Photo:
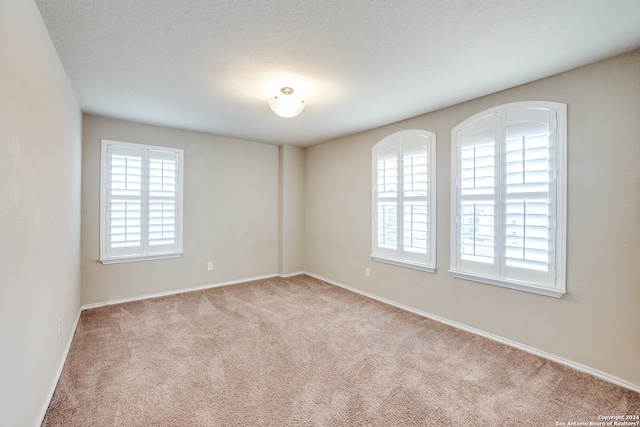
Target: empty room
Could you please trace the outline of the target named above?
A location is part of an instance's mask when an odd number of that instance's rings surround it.
[[[2,0],[0,4],[0,425],[7,426],[568,426],[573,425],[640,426],[640,3],[636,0],[492,0],[310,1]]]

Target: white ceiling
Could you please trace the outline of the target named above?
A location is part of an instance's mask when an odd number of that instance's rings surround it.
[[[640,0],[237,0],[36,0],[83,112],[267,143],[306,146],[404,119],[578,67],[640,47]],[[280,118],[270,111],[266,99],[279,93],[281,86],[291,86],[307,105],[301,115],[291,119]]]

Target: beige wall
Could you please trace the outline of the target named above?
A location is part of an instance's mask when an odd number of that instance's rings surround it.
[[[81,154],[81,113],[34,1],[4,0],[0,5],[0,424],[8,426],[31,426],[39,421],[48,399],[80,308],[80,186]],[[58,319],[61,319],[61,338],[57,337]]]
[[[280,161],[280,201],[279,227],[280,231],[279,248],[279,274],[286,275],[304,271],[304,225],[305,177],[305,149],[297,147],[283,145],[279,147]]]
[[[82,214],[82,303],[87,304],[158,293],[278,273],[278,146],[270,145],[147,125],[85,114],[83,128]],[[184,148],[184,254],[181,258],[103,265],[99,261],[99,205],[100,149],[101,138],[145,144]],[[207,261],[214,261],[213,271],[207,270]]]
[[[640,311],[638,307],[640,296],[640,156],[640,50],[636,52],[398,123],[308,148],[306,162],[306,270],[428,313],[514,341],[603,372],[640,387]],[[523,100],[546,100],[568,103],[568,212],[567,295],[559,299],[452,278],[449,273],[450,227],[450,132],[455,125],[477,112],[493,106]],[[386,135],[409,128],[425,129],[437,133],[437,273],[431,274],[370,261],[371,147]],[[364,278],[364,267],[371,267],[372,278]]]

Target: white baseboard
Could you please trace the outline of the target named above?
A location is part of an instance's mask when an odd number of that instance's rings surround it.
[[[45,417],[61,375],[76,331],[82,310],[83,309],[79,309],[69,334],[66,345],[59,363],[59,366],[54,377],[48,393],[39,414],[34,423],[34,427],[40,427]]]
[[[274,277],[287,277],[276,274],[267,274],[269,275],[264,275],[230,281],[221,282],[193,287],[179,289],[156,293],[105,301],[96,303],[86,304],[81,307],[81,310],[85,310],[95,308],[122,303],[155,298],[189,292],[225,286],[258,280],[266,279]],[[291,275],[299,274],[303,274],[302,272],[293,274]]]
[[[285,278],[291,277],[299,275],[306,274],[304,271],[299,271],[297,272],[282,274],[279,275],[280,277]]]
[[[303,273],[331,284],[398,308],[418,315],[486,338],[509,346],[543,358],[569,367],[631,390],[640,393],[640,386],[631,383],[606,373],[537,349],[490,333],[434,315],[413,308],[343,284],[316,274],[308,272]]]

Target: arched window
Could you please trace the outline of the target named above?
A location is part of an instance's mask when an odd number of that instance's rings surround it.
[[[565,291],[566,204],[566,105],[552,102],[518,102],[489,109],[470,117],[452,130],[452,162],[451,273],[456,277],[524,290],[561,298]]]
[[[407,130],[392,134],[379,142],[373,148],[373,169],[372,256],[373,260],[433,272],[435,268],[436,254],[435,175],[436,135],[431,132],[420,130]]]

